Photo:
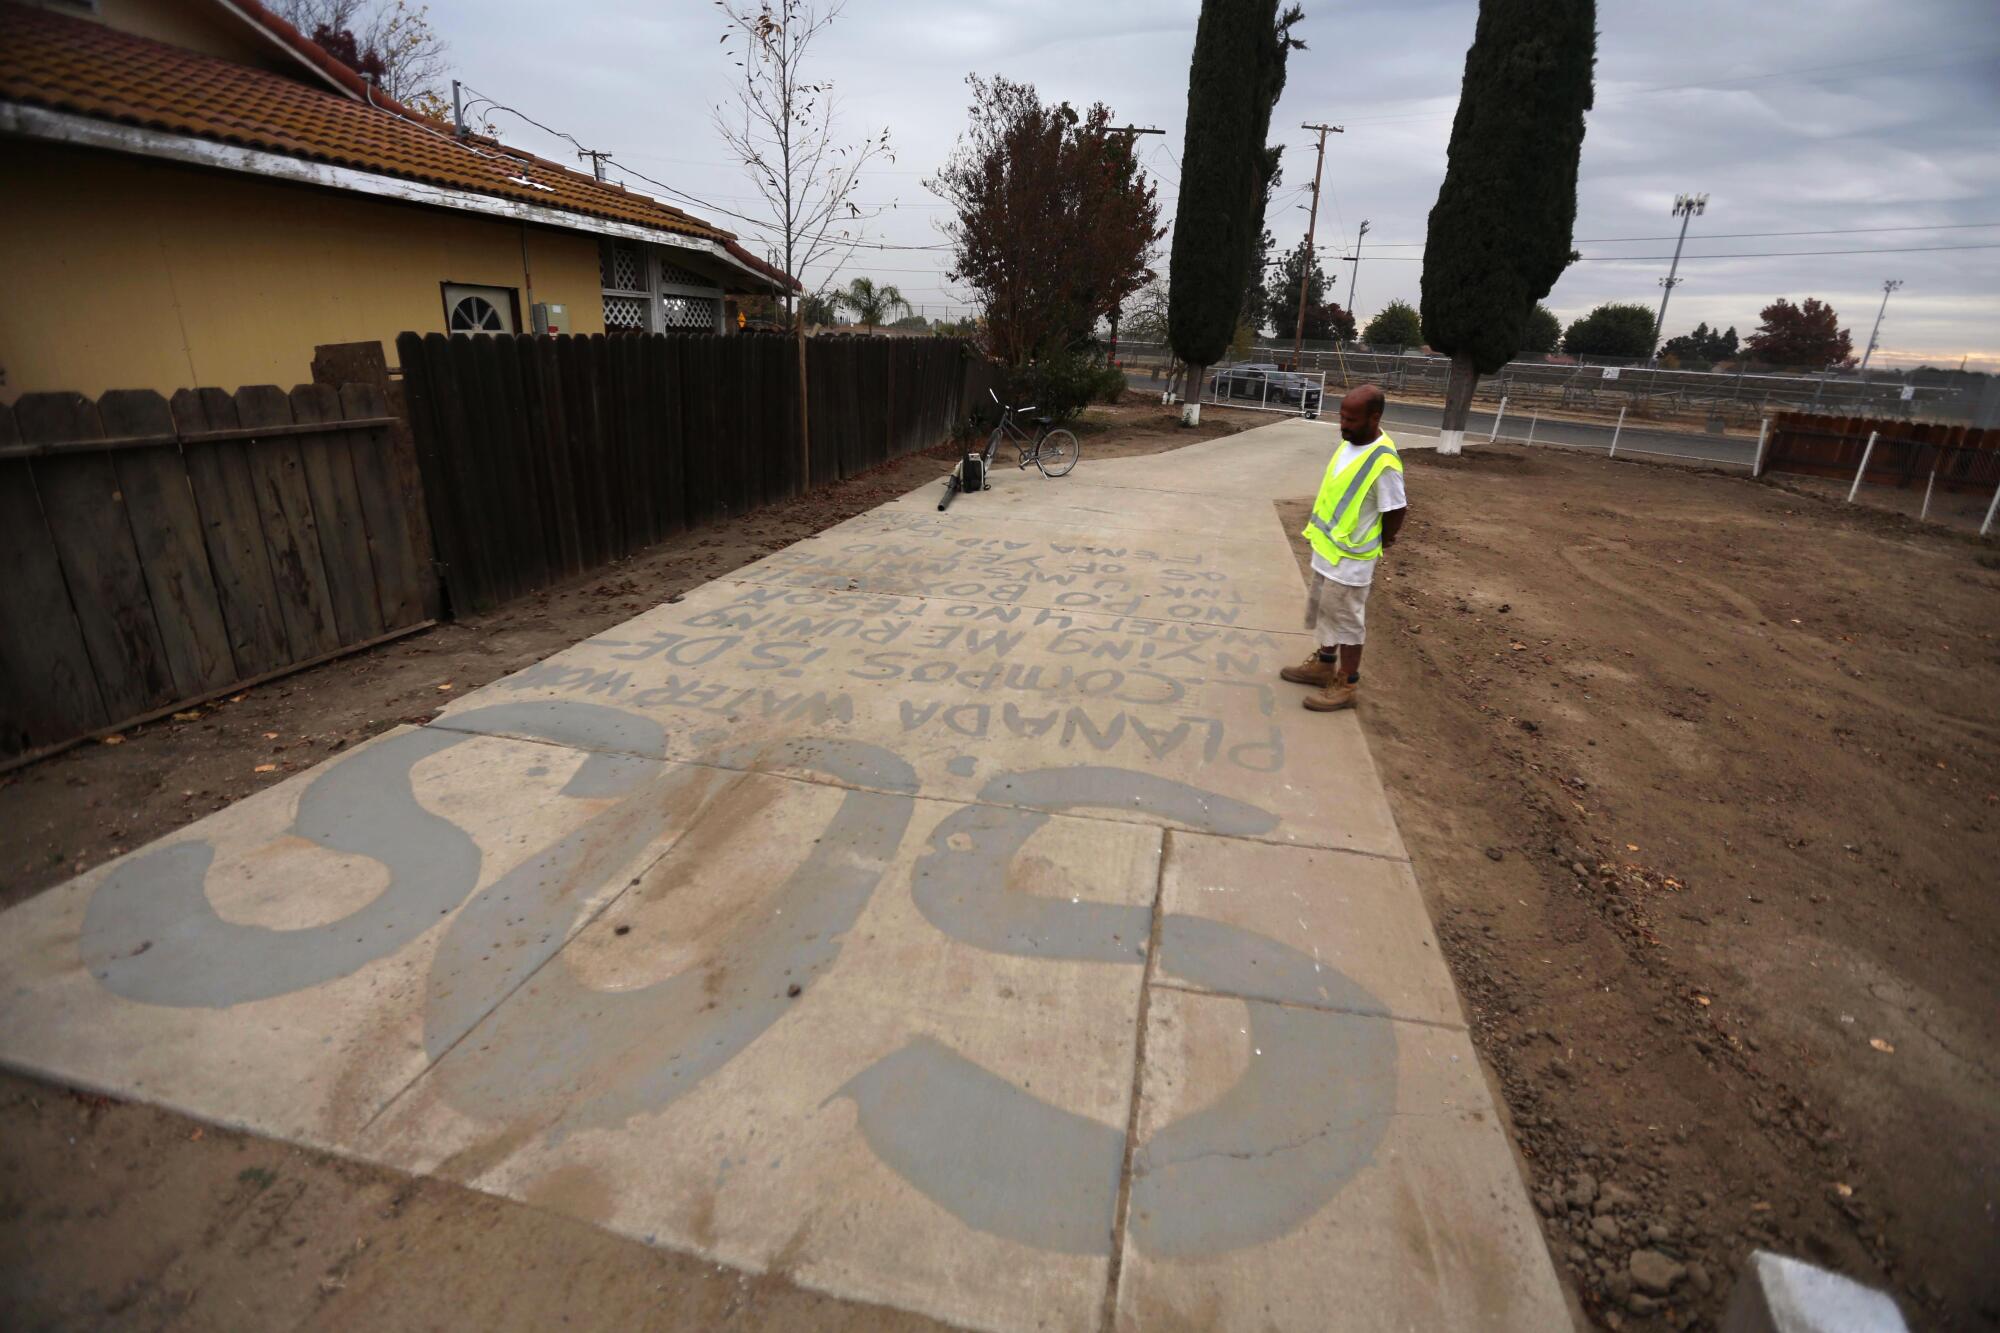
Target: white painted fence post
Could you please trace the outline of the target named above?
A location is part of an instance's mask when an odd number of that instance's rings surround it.
[[[1753,465],[1753,478],[1761,476],[1768,436],[1770,428],[1770,419],[1768,416],[1761,419],[1756,455]]]
[[[1920,522],[1926,521],[1934,486],[1936,469],[1934,467],[1927,481],[1927,485],[1920,516]]]
[[[1507,396],[1503,395],[1496,413],[1495,421],[1489,435],[1489,443],[1494,442],[1499,432],[1507,406],[1508,400]]]
[[[1532,445],[1534,441],[1535,433],[1538,423],[1539,414],[1537,410],[1531,417],[1531,425],[1525,443],[1527,445]]]
[[[1872,431],[1864,448],[1864,453],[1846,502],[1851,503],[1855,500],[1860,485],[1872,455],[1872,451],[1879,432]]]
[[[2000,487],[1997,487],[1993,500],[1990,504],[1980,528],[1979,535],[1985,538],[1994,523],[1996,511],[2000,511]]]
[[[1614,429],[1614,433],[1609,452],[1609,457],[1615,458],[1616,449],[1619,437],[1622,430],[1622,425],[1626,415],[1627,407],[1621,406],[1617,423]]]

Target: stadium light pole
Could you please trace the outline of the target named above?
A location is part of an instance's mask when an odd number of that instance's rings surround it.
[[[1355,288],[1358,281],[1358,272],[1362,243],[1371,227],[1369,221],[1364,219],[1361,223],[1358,231],[1354,254],[1343,261],[1353,264],[1354,268],[1350,272],[1350,287],[1349,300],[1347,308],[1350,315],[1358,319],[1355,309]]]
[[[1865,373],[1873,353],[1877,346],[1879,332],[1886,309],[1886,304],[1890,294],[1904,285],[1903,280],[1885,280],[1883,284],[1883,297],[1859,370]]]
[[[1649,362],[1656,357],[1664,324],[1664,317],[1672,290],[1678,284],[1677,269],[1691,217],[1704,213],[1708,198],[1706,194],[1699,195],[1681,194],[1676,197],[1673,214],[1682,220],[1669,275],[1660,281],[1664,289],[1653,333],[1653,345],[1649,352]]]

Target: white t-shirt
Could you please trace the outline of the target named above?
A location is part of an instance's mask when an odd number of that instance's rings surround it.
[[[1383,471],[1369,492],[1360,497],[1358,519],[1354,532],[1360,535],[1368,532],[1381,514],[1405,508],[1407,504],[1403,475],[1399,470],[1389,469]],[[1317,574],[1348,586],[1369,586],[1379,560],[1347,559],[1330,562],[1315,550],[1311,565]],[[1334,456],[1334,469],[1347,465],[1356,457],[1384,443],[1394,447],[1394,441],[1385,432],[1367,444],[1358,445],[1342,440]]]

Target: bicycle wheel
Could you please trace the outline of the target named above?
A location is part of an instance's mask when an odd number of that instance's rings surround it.
[[[1080,453],[1080,448],[1077,438],[1066,429],[1056,429],[1051,431],[1041,440],[1037,454],[1037,462],[1044,474],[1049,477],[1060,477],[1067,474],[1074,466]]]

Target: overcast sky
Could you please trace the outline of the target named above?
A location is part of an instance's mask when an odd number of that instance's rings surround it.
[[[1591,260],[1571,266],[1547,300],[1566,321],[1609,299],[1655,304],[1671,252],[1676,192],[1708,194],[1707,212],[1693,221],[1665,332],[1685,332],[1698,320],[1748,333],[1771,298],[1818,296],[1834,303],[1860,354],[1888,278],[1902,279],[1881,332],[1877,362],[2000,365],[2000,8],[1990,0],[1826,0],[1789,4],[1602,0],[1596,93],[1583,150],[1575,247]],[[1178,189],[1187,77],[1199,0],[853,0],[817,49],[817,74],[834,82],[848,138],[888,128],[897,158],[865,176],[861,200],[895,207],[869,226],[872,241],[934,246],[944,207],[922,184],[946,158],[966,120],[968,72],[1033,82],[1045,101],[1107,102],[1119,120],[1166,130],[1140,141],[1170,225]],[[1355,230],[1368,220],[1355,304],[1364,321],[1392,297],[1417,301],[1426,216],[1435,198],[1477,6],[1472,0],[1304,1],[1306,51],[1294,53],[1272,136],[1285,142],[1284,183],[1268,218],[1282,248],[1305,233],[1313,151],[1302,121],[1345,125],[1328,143],[1319,239],[1344,306]],[[458,76],[473,87],[718,208],[760,216],[750,185],[714,131],[710,108],[732,96],[719,12],[705,0],[430,0]],[[928,314],[963,313],[969,294],[943,280],[944,256],[932,250],[860,251],[840,274],[893,283]],[[503,139],[556,156],[564,146],[504,113],[493,120]],[[761,254],[756,230],[711,211]]]

